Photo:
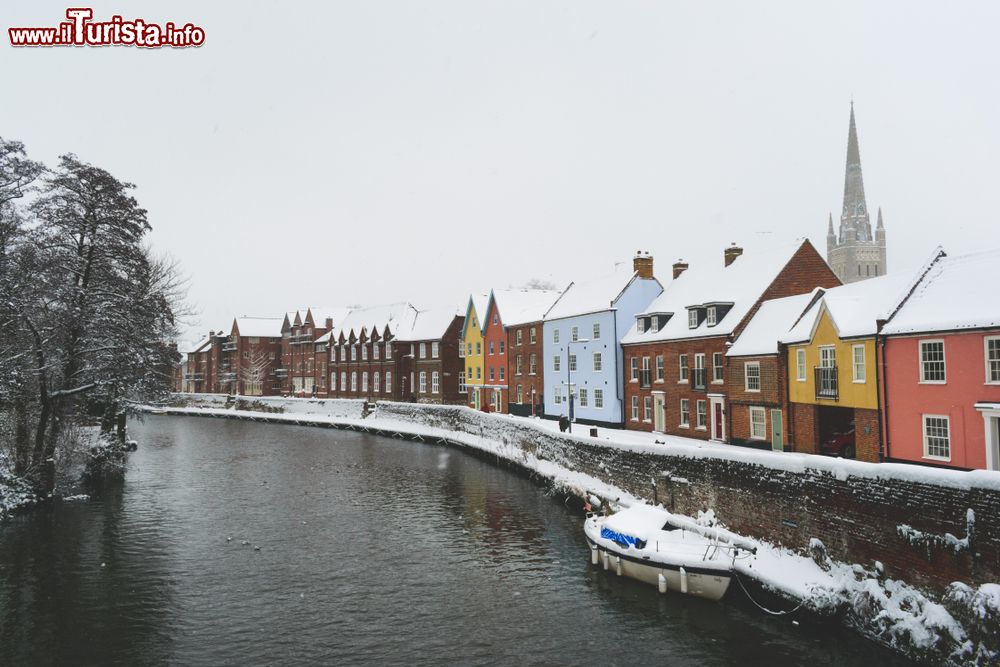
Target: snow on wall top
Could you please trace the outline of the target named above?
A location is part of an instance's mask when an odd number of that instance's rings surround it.
[[[958,256],[943,256],[933,264],[916,286],[911,295],[882,330],[886,334],[895,334],[1000,327],[1000,300],[997,296],[996,280],[997,268],[1000,264],[1000,248]]]
[[[462,317],[463,313],[459,309],[444,307],[419,311],[411,325],[408,329],[400,329],[397,334],[397,340],[406,341],[440,340],[457,317]]]
[[[727,267],[720,264],[693,266],[669,283],[662,294],[649,306],[645,313],[673,313],[665,325],[656,332],[649,330],[639,333],[635,322],[622,340],[623,344],[652,342],[727,335],[731,333],[794,255],[807,241],[798,240],[792,244],[783,244],[767,250],[740,255]],[[688,326],[688,307],[713,303],[734,304],[727,314],[713,326],[709,326],[706,319],[693,329]]]
[[[552,320],[588,314],[612,309],[616,300],[637,277],[637,273],[629,266],[628,271],[624,268],[607,275],[583,282],[572,282],[544,315],[544,320]]]
[[[387,331],[394,336],[401,330],[407,330],[412,327],[417,314],[416,308],[407,301],[390,304],[353,309],[342,321],[339,328],[345,337],[350,337],[352,332],[359,337],[364,330],[369,334],[376,332],[381,336]]]
[[[765,301],[727,352],[728,357],[778,354],[778,339],[788,332],[800,317],[820,290],[817,289],[810,293]]]
[[[559,297],[561,292],[557,290],[519,289],[501,289],[491,291],[490,299],[495,303],[500,315],[500,319],[505,326],[515,326],[541,320],[547,311]],[[491,323],[487,322],[486,327]]]
[[[280,338],[282,335],[283,318],[249,317],[248,316],[235,318],[233,328],[238,332],[240,337],[275,337]]]

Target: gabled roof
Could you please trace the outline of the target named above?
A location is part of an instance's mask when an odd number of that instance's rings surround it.
[[[591,280],[571,283],[561,294],[544,316],[544,320],[553,320],[610,310],[614,308],[617,300],[635,280],[642,280],[635,271],[623,269]],[[656,278],[651,278],[658,286],[663,287]]]
[[[790,330],[823,290],[817,289],[812,292],[763,302],[757,311],[726,354],[731,357],[744,356],[756,356],[777,354],[779,338]]]
[[[727,335],[731,334],[798,251],[809,242],[805,240],[798,240],[793,243],[780,245],[766,250],[748,252],[739,256],[728,266],[714,264],[694,265],[669,283],[661,295],[646,309],[646,313],[673,313],[666,323],[655,332],[648,329],[639,334],[635,322],[622,340],[623,344],[676,340]],[[688,307],[713,303],[729,303],[734,304],[716,325],[709,326],[706,319],[693,329],[688,327]]]
[[[400,330],[396,338],[401,341],[441,340],[454,321],[456,317],[463,317],[459,308],[442,308],[430,309],[418,312],[409,330]]]
[[[503,289],[491,291],[484,315],[489,314],[491,306],[495,305],[501,321],[505,327],[515,326],[541,320],[546,312],[560,296],[561,292],[556,290],[520,289]],[[491,320],[485,323],[484,330],[493,324]]]
[[[311,317],[315,327],[322,328],[326,326],[326,320],[331,318],[333,328],[339,328],[344,319],[350,314],[351,309],[346,307],[311,307],[307,309],[307,315],[303,315],[303,322],[306,322],[307,316]]]
[[[407,302],[397,303],[353,309],[340,323],[339,331],[349,338],[352,333],[359,338],[363,330],[370,336],[375,332],[381,337],[387,333],[393,336],[400,330],[408,330],[412,325],[417,313],[416,307]]]
[[[486,314],[489,300],[489,295],[482,293],[478,294],[472,293],[469,298],[465,313],[465,323],[463,329],[463,335],[470,324],[474,315],[481,331],[482,328],[482,321]]]
[[[822,312],[827,311],[840,338],[844,339],[874,336],[878,329],[878,321],[886,319],[904,298],[913,280],[913,272],[903,271],[820,291],[819,297],[792,328],[780,335],[780,342],[791,344],[811,341]]]
[[[273,337],[280,338],[282,335],[283,318],[273,318],[251,317],[239,317],[234,319],[233,330],[238,332],[241,337]]]
[[[947,256],[942,252],[930,265],[906,300],[881,331],[886,335],[1000,327],[1000,300],[997,296],[996,280],[997,268],[1000,264],[1000,248],[958,256]]]

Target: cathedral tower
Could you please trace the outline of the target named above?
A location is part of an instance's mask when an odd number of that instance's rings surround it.
[[[844,284],[886,274],[886,256],[885,231],[880,208],[877,215],[877,227],[873,235],[865,196],[856,126],[852,100],[849,128],[843,205],[838,234],[834,232],[832,213],[829,217],[827,239],[827,262]]]

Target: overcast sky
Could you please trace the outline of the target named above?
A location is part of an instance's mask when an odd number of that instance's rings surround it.
[[[638,249],[651,250],[662,281],[675,260],[722,263],[722,247],[735,240],[748,251],[806,235],[824,254],[827,213],[838,219],[842,197],[850,99],[855,101],[868,206],[884,209],[890,270],[921,261],[939,243],[953,254],[1000,246],[1000,104],[1000,3],[608,2],[563,1],[345,2],[104,2],[93,6],[96,18],[124,17],[203,26],[207,43],[196,49],[81,48],[11,49],[6,27],[56,25],[64,16],[66,3],[8,0],[4,4],[0,137],[24,141],[32,157],[52,164],[67,151],[137,184],[137,197],[149,212],[154,247],[177,258],[190,281],[189,300],[197,311],[188,335],[230,325],[233,314],[279,315],[298,306],[370,304],[410,299],[418,307],[465,303],[467,294],[544,277],[560,285],[610,270]]]

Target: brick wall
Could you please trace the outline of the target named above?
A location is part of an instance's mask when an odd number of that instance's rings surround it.
[[[879,415],[878,410],[856,408],[854,412],[855,426],[855,444],[856,458],[863,461],[876,462],[880,461],[880,452],[881,448]]]
[[[535,414],[540,415],[544,414],[543,404],[544,400],[544,362],[542,346],[543,342],[543,323],[539,321],[510,327],[508,331],[508,352],[509,356],[508,369],[508,381],[511,391],[508,407],[510,412],[524,416],[532,414],[531,403],[533,394],[535,402]],[[533,353],[536,359],[536,374],[530,374],[530,358]],[[517,403],[517,388],[520,384],[523,402]],[[517,357],[521,358],[521,374],[517,372]],[[535,342],[531,343],[531,329],[535,329]],[[516,342],[520,331],[521,343]]]

